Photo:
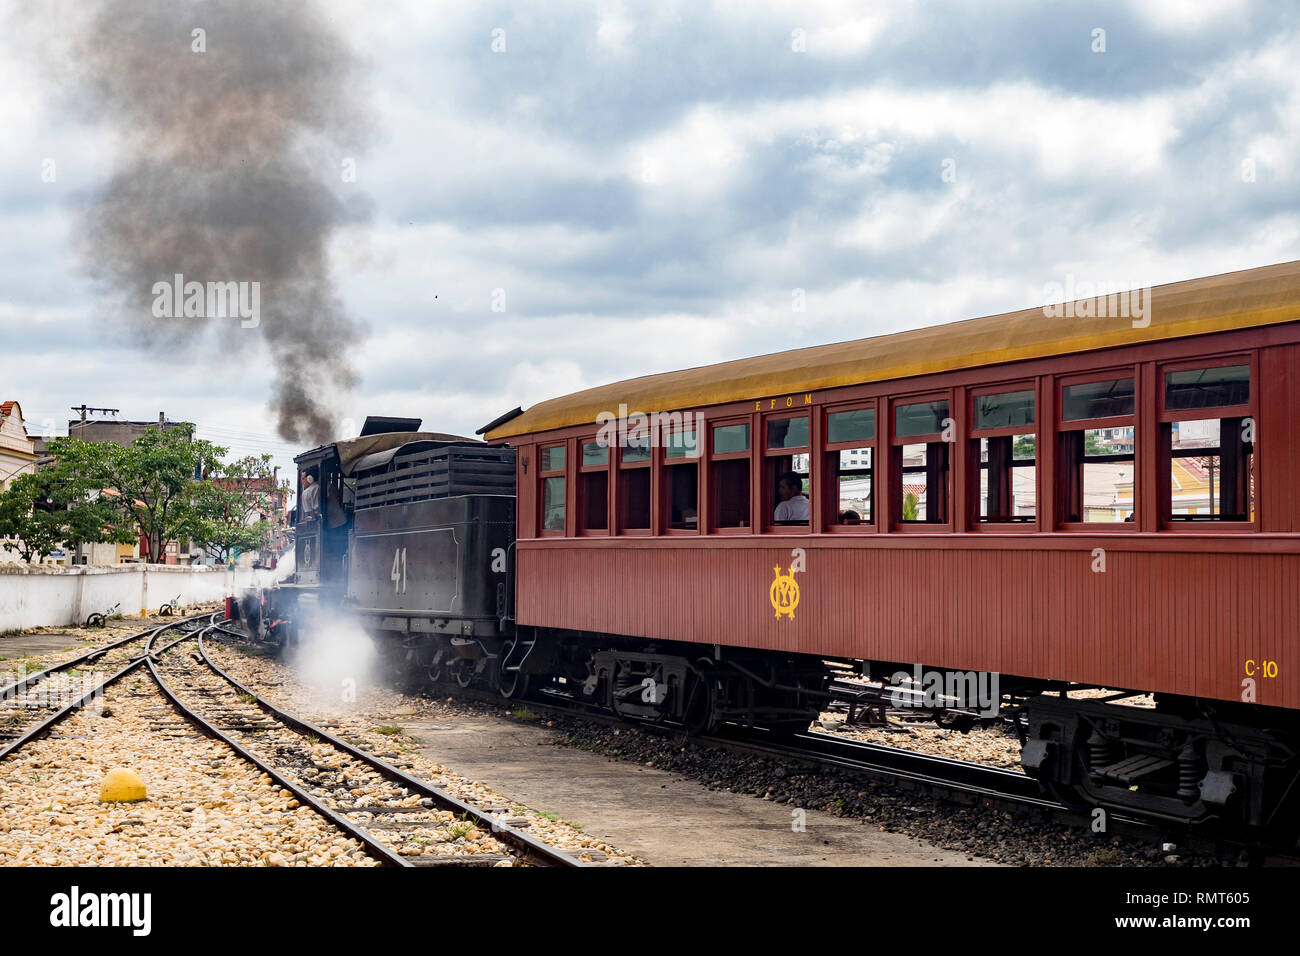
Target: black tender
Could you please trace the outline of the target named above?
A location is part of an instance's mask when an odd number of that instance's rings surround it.
[[[390,450],[367,456],[357,462],[353,472],[358,476],[355,491],[355,509],[361,510],[433,499],[469,495],[513,495],[515,491],[515,453],[514,449],[488,446],[479,443],[463,444],[428,441],[415,441]]]

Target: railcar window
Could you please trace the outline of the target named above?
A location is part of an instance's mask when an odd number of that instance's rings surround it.
[[[565,446],[557,445],[539,449],[540,502],[541,506],[540,523],[542,532],[565,532],[565,501],[566,497],[565,472]]]
[[[863,408],[828,412],[826,416],[825,445],[825,486],[832,500],[827,502],[826,524],[833,530],[849,529],[874,523],[875,449],[871,443],[875,438],[875,408]]]
[[[619,520],[619,530],[636,531],[648,531],[651,525],[651,475],[650,464],[651,456],[649,438],[641,439],[630,439],[622,447],[620,453],[620,469],[618,478]]]
[[[897,405],[895,409],[895,437],[914,437],[940,433],[944,431],[949,414],[948,400],[943,400]]]
[[[694,429],[684,430],[684,431],[668,433],[665,438],[665,458],[670,460],[699,458],[700,454],[700,444],[701,438]]]
[[[1250,419],[1225,418],[1173,422],[1170,426],[1170,466],[1169,517],[1175,521],[1251,521],[1254,517],[1254,492],[1253,443],[1246,440]]]
[[[629,437],[621,447],[620,460],[625,464],[647,462],[651,459],[650,442],[649,437]]]
[[[901,465],[899,469],[901,494],[900,521],[910,523],[941,523],[947,521],[947,499],[948,443],[943,441],[904,445],[895,450],[900,456]]]
[[[810,450],[810,417],[806,415],[767,418],[765,425],[765,442],[762,463],[762,480],[764,488],[763,507],[767,516],[765,521],[775,526],[809,526],[811,521],[809,466]]]
[[[584,530],[589,532],[608,530],[608,471],[581,473],[579,488]]]
[[[721,454],[743,452],[749,452],[749,437],[750,428],[749,424],[737,424],[735,425],[722,425],[713,427],[713,448],[714,454]]]
[[[894,490],[891,494],[893,519],[904,525],[918,523],[945,523],[950,520],[949,503],[949,478],[950,456],[947,432],[951,423],[948,399],[939,399],[895,405],[894,416],[895,429],[892,473]]]
[[[563,531],[565,526],[565,479],[561,477],[542,478],[542,528],[546,531]]]
[[[565,456],[566,448],[562,445],[552,446],[540,450],[540,473],[545,474],[555,472],[563,472],[565,468]]]
[[[1058,499],[1061,503],[1062,523],[1135,525],[1137,514],[1135,379],[1130,376],[1063,385],[1060,390],[1061,419],[1059,439]]]
[[[1120,523],[1135,521],[1136,507],[1135,427],[1129,424],[1115,427],[1080,429],[1063,433],[1063,476],[1066,482],[1066,498],[1065,520],[1069,522],[1096,523]]]
[[[1035,394],[1031,389],[978,395],[973,400],[972,452],[979,465],[978,521],[989,523],[1032,523],[1036,517],[1036,481]]]
[[[770,456],[765,459],[765,474],[768,487],[770,519],[774,526],[809,526],[811,519],[811,496],[808,453]]]
[[[980,465],[979,520],[983,522],[1033,522],[1036,516],[1036,443],[1034,434],[975,439]]]
[[[805,416],[791,418],[772,418],[767,421],[767,446],[768,450],[806,447],[810,444],[809,418]]]
[[[663,511],[668,528],[677,530],[698,531],[699,437],[694,430],[685,430],[680,432],[670,433],[665,437]]]
[[[1247,364],[1206,369],[1197,369],[1167,372],[1165,376],[1165,410],[1182,410],[1229,406],[1244,406],[1250,404],[1250,370]]]
[[[713,510],[715,526],[719,528],[734,528],[747,527],[749,523],[749,459],[732,459],[712,462],[711,485],[713,489]]]
[[[998,393],[976,396],[974,400],[975,411],[974,428],[979,429],[987,429],[1031,425],[1035,424],[1035,397],[1032,389],[1012,392]]]
[[[857,441],[872,441],[875,437],[875,408],[867,408],[827,413],[827,423],[826,444]]]
[[[750,525],[750,424],[729,425],[716,425],[712,427],[712,447],[709,476],[711,525],[717,528],[742,528]]]
[[[608,532],[609,470],[609,447],[594,441],[581,443],[581,466],[578,478],[579,508],[582,529],[586,532]]]
[[[841,525],[868,524],[874,522],[873,496],[874,474],[874,448],[868,446],[828,452],[828,457],[831,461],[838,494],[833,524]]]
[[[1164,518],[1174,523],[1254,521],[1256,493],[1254,460],[1255,420],[1251,412],[1250,366],[1244,365],[1166,371],[1160,452],[1169,481],[1161,487]]]
[[[1134,378],[1125,378],[1065,386],[1062,390],[1062,412],[1061,417],[1063,421],[1078,421],[1134,415]]]

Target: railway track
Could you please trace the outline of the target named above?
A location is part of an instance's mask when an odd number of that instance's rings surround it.
[[[366,854],[386,865],[404,867],[419,865],[491,865],[519,860],[533,865],[580,866],[580,861],[506,825],[333,736],[274,708],[228,677],[208,659],[201,640],[218,626],[218,612],[210,612],[140,631],[21,679],[0,690],[5,706],[4,739],[0,761],[53,732],[58,725],[131,675],[145,669],[169,706],[150,708],[145,714],[151,732],[173,737],[193,729],[222,743],[336,828],[355,840]],[[314,777],[323,774],[316,761],[346,783],[364,769],[371,791],[367,806],[336,807],[310,790],[288,765],[295,763]],[[440,831],[467,829],[473,825],[491,831],[508,853],[415,855],[411,850],[436,841]],[[62,677],[79,676],[80,667],[104,668],[106,676],[72,686]],[[256,740],[273,735],[298,737],[299,746],[258,747]],[[197,640],[200,654],[190,658],[181,645]],[[376,784],[388,787],[387,799],[374,797]]]
[[[202,625],[204,619],[215,620],[216,612],[206,612],[140,631],[86,652],[25,677],[0,689],[0,759],[42,735],[70,714],[88,703],[106,688],[142,665],[150,641],[171,630],[188,630]],[[71,680],[80,677],[83,670],[111,672],[102,680]]]
[[[708,747],[769,758],[795,764],[856,773],[936,795],[953,802],[1040,813],[1046,819],[1077,829],[1092,823],[1090,808],[1073,807],[1052,797],[1033,779],[1023,772],[856,740],[815,731],[780,736],[761,729],[731,725],[711,734],[687,735],[680,727],[623,719],[561,694],[535,692],[528,697],[508,702],[559,716],[634,729]],[[1108,834],[1157,845],[1168,841],[1186,849],[1228,861],[1248,860],[1255,865],[1300,867],[1300,848],[1276,845],[1270,842],[1167,829],[1158,821],[1111,812],[1106,823]],[[506,702],[497,694],[451,684],[437,684],[437,692],[498,705]]]
[[[560,694],[535,693],[517,703],[558,715],[638,730],[737,753],[745,753],[812,767],[850,772],[927,792],[963,804],[977,803],[1019,811],[1034,811],[1062,824],[1078,827],[1091,822],[1086,812],[1046,795],[1039,783],[1022,772],[814,732],[779,736],[762,729],[729,725],[714,733],[688,736],[680,727],[622,719]],[[1106,825],[1111,833],[1148,841],[1160,841],[1160,829],[1152,822],[1111,813]],[[440,684],[437,691],[501,705],[499,695],[449,684]]]
[[[191,640],[197,641],[197,655],[175,651],[149,658],[149,668],[165,695],[207,732],[262,768],[272,779],[394,866],[485,866],[517,861],[543,866],[583,866],[576,858],[510,826],[471,805],[387,763],[343,739],[278,708],[223,671],[208,656],[204,638],[220,627],[215,623],[168,646]],[[500,852],[457,854],[436,852],[436,848],[475,827],[500,843]]]

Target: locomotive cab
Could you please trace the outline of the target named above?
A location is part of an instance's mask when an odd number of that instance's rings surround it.
[[[341,466],[338,444],[330,444],[309,452],[296,459],[298,467],[298,482],[295,530],[296,534],[295,554],[296,564],[294,582],[301,586],[330,589],[341,588],[344,574],[349,532],[351,527],[354,493],[353,483],[345,479]],[[302,504],[308,483],[307,475],[313,475],[319,489],[318,507],[308,514]]]

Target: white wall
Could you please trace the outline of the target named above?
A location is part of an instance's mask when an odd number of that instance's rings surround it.
[[[117,613],[130,616],[157,609],[180,594],[180,602],[185,605],[219,600],[247,586],[268,586],[287,572],[283,571],[252,570],[160,565],[58,568],[0,565],[0,633],[40,626],[63,626],[82,623],[92,612],[105,612],[116,603],[121,605]]]

